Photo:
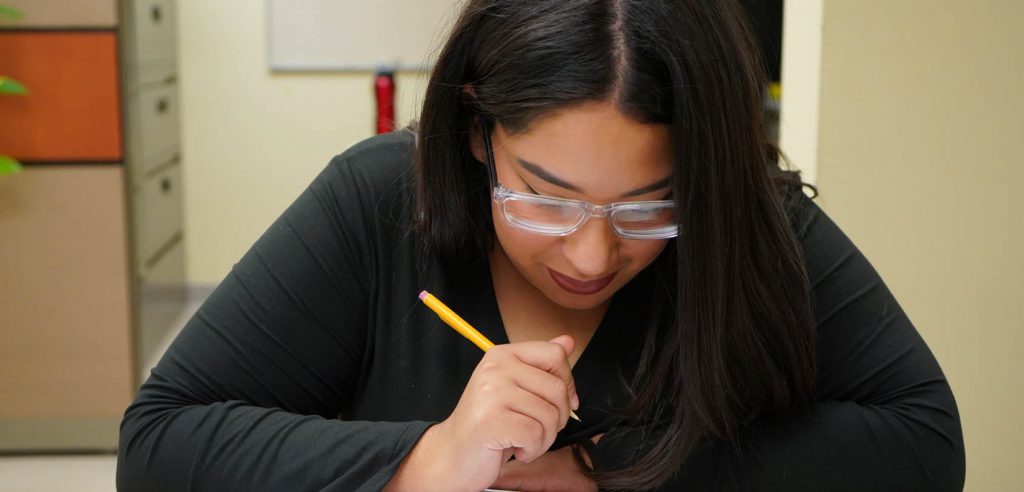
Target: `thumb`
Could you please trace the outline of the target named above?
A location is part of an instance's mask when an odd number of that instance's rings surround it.
[[[568,358],[573,352],[575,347],[575,342],[573,338],[569,335],[561,335],[548,341],[554,343],[561,346],[564,350]]]

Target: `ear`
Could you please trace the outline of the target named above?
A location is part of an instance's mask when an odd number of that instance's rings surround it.
[[[486,164],[486,160],[484,144],[481,134],[481,124],[478,116],[474,116],[470,129],[469,142],[470,148],[472,155],[478,162]]]
[[[481,121],[479,115],[474,115],[469,131],[470,131],[469,140],[471,154],[479,163],[486,163],[486,159],[484,145],[481,135]],[[464,84],[461,91],[464,102],[469,102],[475,99],[476,95],[475,88],[470,84]]]

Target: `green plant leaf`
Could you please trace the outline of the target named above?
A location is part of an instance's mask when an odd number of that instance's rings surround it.
[[[23,95],[28,93],[28,89],[24,86],[15,80],[5,76],[0,76],[0,94],[6,94]]]
[[[20,19],[23,17],[23,13],[19,10],[12,7],[0,5],[0,16],[7,17],[13,19]]]
[[[11,174],[17,173],[21,171],[22,167],[18,162],[11,158],[6,156],[0,156],[0,175]]]

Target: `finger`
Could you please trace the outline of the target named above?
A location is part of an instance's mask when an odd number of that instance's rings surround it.
[[[497,424],[507,431],[507,436],[500,445],[504,448],[514,448],[513,454],[517,460],[527,463],[542,455],[547,449],[549,445],[545,447],[545,432],[544,425],[536,419],[525,414],[514,411],[506,412],[502,421]]]
[[[510,373],[513,383],[523,390],[541,398],[557,409],[558,413],[558,431],[564,426],[569,416],[570,396],[570,385],[554,375],[529,365],[520,364]]]
[[[556,408],[557,417],[553,419],[555,432],[562,428],[568,414],[568,387],[566,383],[554,375],[522,362],[516,355],[510,344],[496,347],[488,352],[478,365],[467,388],[468,391],[492,402],[512,400],[508,393],[510,389],[524,390],[546,400]],[[540,342],[544,345],[555,345]]]
[[[522,362],[552,374],[563,380],[569,386],[572,382],[572,374],[567,355],[563,346],[553,342],[523,342],[508,345],[512,353]]]
[[[546,400],[532,393],[521,389],[513,392],[507,402],[507,409],[517,414],[528,417],[540,424],[541,430],[538,441],[531,449],[535,449],[538,445],[546,451],[556,439],[558,431],[564,426],[564,415],[560,409]],[[535,429],[531,427],[518,437],[530,440],[537,438],[533,433]],[[518,441],[512,441],[516,447],[525,447]],[[517,453],[517,459],[520,459]]]

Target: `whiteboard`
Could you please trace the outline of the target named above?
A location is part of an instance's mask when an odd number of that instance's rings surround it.
[[[461,5],[462,0],[267,0],[268,64],[272,71],[356,71],[373,70],[382,64],[401,70],[427,70],[436,57]]]

